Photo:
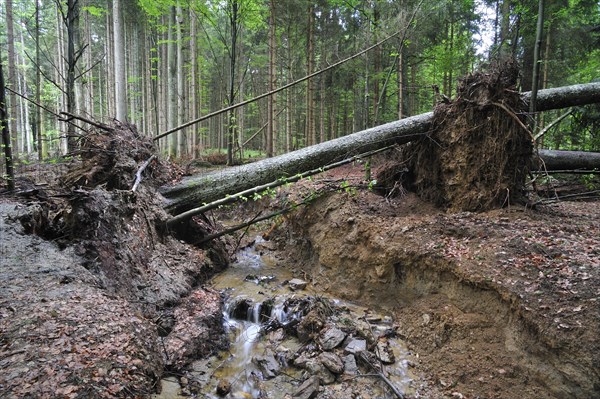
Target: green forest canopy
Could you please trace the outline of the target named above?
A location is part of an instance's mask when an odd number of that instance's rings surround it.
[[[143,134],[153,136],[193,119],[272,90],[336,63],[391,35],[396,35],[367,53],[278,94],[202,122],[159,141],[162,153],[182,159],[194,159],[210,150],[227,148],[228,138],[234,148],[264,152],[270,143],[273,154],[282,153],[397,119],[430,111],[434,101],[433,85],[452,98],[458,78],[503,57],[515,57],[521,66],[520,90],[530,90],[538,2],[506,0],[156,0],[3,0],[0,15],[3,70],[8,71],[9,104],[14,148],[22,159],[57,156],[67,152],[66,125],[52,114],[67,110],[68,42],[73,42],[75,58],[73,64],[75,113],[89,119],[109,123],[114,119],[117,102],[125,101],[128,122],[134,123]],[[600,2],[593,0],[546,1],[539,88],[546,88],[600,80]],[[540,139],[540,145],[554,149],[600,150],[600,105],[578,108]],[[121,56],[125,65],[126,95],[115,99],[116,67]],[[555,111],[542,114],[539,129],[551,122],[565,111]],[[115,50],[115,33],[123,31],[124,55]],[[121,29],[116,28],[114,17],[119,8]],[[34,102],[45,107],[40,113]]]

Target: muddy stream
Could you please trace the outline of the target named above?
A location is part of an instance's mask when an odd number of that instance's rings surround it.
[[[208,398],[260,398],[281,399],[301,395],[302,383],[312,375],[317,376],[323,384],[333,384],[353,380],[353,384],[363,385],[370,397],[392,398],[411,393],[411,376],[408,370],[410,354],[400,338],[388,336],[393,324],[390,315],[375,313],[370,309],[334,298],[299,279],[294,279],[289,269],[278,263],[265,248],[263,238],[257,237],[254,244],[238,252],[234,263],[212,280],[212,287],[222,293],[225,299],[223,316],[224,326],[230,341],[229,349],[215,356],[193,362],[189,375],[182,382],[192,379],[194,384],[199,387],[198,396]],[[335,338],[311,335],[298,336],[294,329],[307,317],[306,307],[317,302],[330,311],[323,330],[335,332]],[[184,398],[178,378],[172,376],[162,379],[162,393],[153,397],[157,399]],[[375,367],[367,367],[359,355],[362,349]],[[378,374],[383,371],[387,378],[387,383],[379,379]],[[342,367],[334,367],[337,362]]]

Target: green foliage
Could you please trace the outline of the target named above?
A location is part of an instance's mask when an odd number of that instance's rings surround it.
[[[83,6],[82,9],[83,11],[87,12],[91,15],[95,17],[101,17],[105,15],[107,11],[106,9],[102,8],[93,5]]]
[[[600,189],[600,175],[591,173],[590,174],[586,174],[581,176],[581,180],[588,190],[592,191]]]
[[[352,196],[353,196],[357,195],[357,191],[356,187],[352,186],[348,181],[343,181],[340,185],[340,189],[344,191],[346,193]]]
[[[148,15],[152,17],[158,17],[165,14],[169,11],[170,7],[173,7],[177,5],[177,0],[138,0],[138,3],[141,9]]]

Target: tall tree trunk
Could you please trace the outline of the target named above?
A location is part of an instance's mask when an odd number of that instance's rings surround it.
[[[268,91],[271,92],[276,88],[276,71],[275,67],[276,55],[276,44],[275,7],[275,0],[269,0],[269,9],[270,13],[269,18],[269,70],[268,72],[269,76]],[[275,131],[275,109],[276,95],[274,94],[268,97],[267,123],[266,152],[268,157],[272,157],[275,153],[273,144]]]
[[[95,117],[93,97],[94,99],[94,85],[93,72],[91,69],[93,63],[91,47],[90,50],[85,52],[84,59],[84,65],[83,69],[89,72],[85,73],[88,77],[82,81],[83,110],[82,111],[83,115]],[[85,41],[90,44],[93,42],[92,39],[90,23],[90,14],[86,11],[84,14],[83,30],[85,34]]]
[[[538,15],[536,33],[536,40],[534,50],[533,69],[532,80],[531,97],[529,105],[529,110],[532,120],[531,125],[531,129],[535,134],[537,118],[535,114],[539,79],[540,63],[540,51],[542,43],[544,14],[544,0],[538,0]]]
[[[501,15],[499,49],[499,55],[500,59],[507,58],[510,54],[510,47],[509,43],[510,27],[510,16],[511,0],[502,0],[501,9]]]
[[[311,145],[316,144],[316,130],[314,124],[314,83],[312,79],[307,80],[306,99],[306,120],[305,124],[306,128],[305,132],[306,140],[306,144]],[[314,6],[311,2],[308,8],[307,31],[307,54],[306,71],[307,75],[312,74],[314,66]]]
[[[79,15],[80,9],[79,4],[79,0],[67,0],[67,14],[65,20],[67,32],[67,66],[66,85],[67,107],[67,112],[74,114],[77,110],[75,93],[75,89],[77,69],[77,62],[81,54],[79,35]],[[74,152],[78,147],[78,134],[73,124],[68,124],[67,129],[67,147],[69,152]]]
[[[175,127],[177,122],[177,70],[176,47],[175,38],[173,33],[176,26],[176,12],[175,7],[171,7],[169,15],[167,41],[168,39],[167,50],[167,55],[166,59],[168,64],[167,75],[167,91],[163,94],[167,94],[166,101],[168,105],[167,126],[171,128]],[[168,139],[168,150],[170,155],[176,156],[177,152],[177,136],[171,135]]]
[[[198,39],[197,30],[198,18],[192,6],[189,11],[191,24],[190,28],[191,34],[191,56],[191,63],[190,84],[191,100],[190,117],[194,120],[198,118],[201,107],[199,103],[200,98],[199,94],[198,61]],[[192,157],[195,158],[199,156],[199,149],[200,145],[199,134],[199,125],[195,124],[190,132],[191,136]]]
[[[547,88],[548,82],[548,72],[549,60],[551,37],[551,26],[548,26],[548,29],[546,37],[545,49],[543,55],[544,59],[544,63],[542,83],[542,89]],[[539,128],[542,129],[544,128],[544,118],[545,114],[543,112],[540,116]],[[542,148],[544,144],[545,135],[542,135],[539,144]]]
[[[292,127],[292,120],[293,116],[292,111],[292,97],[294,93],[294,88],[290,87],[286,92],[286,108],[285,112],[286,130],[285,135],[286,139],[285,144],[285,152],[290,152],[292,148],[293,144]],[[292,49],[291,42],[291,24],[288,24],[287,29],[287,60],[286,73],[287,71],[286,82],[288,84],[293,81]]]
[[[54,65],[56,65],[55,72],[54,81],[60,84],[61,95],[56,97],[56,109],[63,110],[67,102],[66,91],[62,84],[66,75],[65,54],[65,40],[64,35],[65,31],[64,20],[59,7],[56,8],[56,30],[58,34],[58,47]],[[57,154],[64,154],[68,152],[67,139],[67,123],[55,118],[56,130],[61,133],[58,145]],[[53,141],[48,144],[53,147]]]
[[[113,0],[113,18],[114,44],[114,68],[115,84],[114,88],[115,92],[116,110],[116,119],[122,122],[127,122],[127,84],[125,62],[125,44],[124,29],[123,25],[121,0]]]
[[[6,103],[4,75],[2,68],[2,64],[0,61],[0,127],[2,135],[2,143],[6,167],[7,183],[8,189],[12,191],[15,187],[14,161],[12,153],[12,147],[8,120],[10,116],[7,111]],[[0,58],[1,60],[1,53]]]
[[[181,2],[178,1],[177,4],[175,20],[175,29],[177,29],[177,110],[177,126],[181,126],[185,118],[185,90],[184,86],[185,82],[185,74],[183,67],[185,61],[183,57],[183,10],[181,6]],[[180,158],[186,155],[187,134],[185,128],[177,132],[177,157]]]
[[[402,119],[404,116],[404,102],[405,98],[404,93],[404,68],[404,47],[401,42],[398,52],[397,79],[397,101],[398,105],[397,111],[398,119]]]
[[[236,66],[237,58],[237,43],[239,28],[239,0],[229,0],[229,4],[230,8],[229,13],[229,18],[231,34],[230,40],[229,79],[228,102],[228,106],[232,106],[235,101]],[[227,165],[233,165],[233,144],[235,136],[236,126],[235,110],[231,109],[228,114],[227,143]]]
[[[29,107],[24,97],[19,97],[18,101],[19,105],[19,117],[20,127],[19,129],[21,133],[23,151],[27,153],[28,157],[32,152],[32,143],[34,148],[35,146],[32,137],[31,125]],[[24,73],[18,73],[18,78],[19,92],[24,94],[25,96],[29,96],[29,91],[26,76]],[[19,35],[21,48],[26,49],[22,30],[19,30]],[[17,54],[17,62],[21,65],[25,65],[25,60]]]
[[[35,54],[36,65],[35,72],[35,99],[38,104],[41,104],[41,67],[40,60],[41,62],[40,53],[40,5],[38,1],[36,1],[35,18],[35,47],[36,45]],[[43,160],[45,155],[42,128],[42,120],[41,107],[35,107],[34,134],[37,140],[38,160]]]
[[[176,63],[177,71],[177,126],[180,126],[184,123],[185,113],[184,78],[185,80],[184,67],[183,44],[183,11],[179,1],[178,0],[176,10],[176,17],[175,24],[177,44],[176,45],[176,55],[177,59]],[[186,149],[187,140],[186,129],[183,129],[177,132],[177,157],[180,158],[187,154],[187,147]]]
[[[12,92],[18,89],[16,85],[17,80],[15,43],[14,34],[13,5],[13,0],[5,0],[6,20],[7,39],[8,61],[8,83],[7,87],[13,90],[9,92],[8,99],[8,106],[6,115],[8,115],[9,130],[12,134],[11,140],[13,152],[13,156],[17,156],[18,142],[17,115],[17,96]]]
[[[105,42],[106,65],[105,66],[105,97],[106,108],[105,116],[113,118],[116,116],[115,101],[115,77],[114,73],[115,69],[114,62],[114,28],[112,20],[112,2],[108,2],[107,6],[108,8],[108,12],[106,16],[107,39]]]
[[[380,74],[382,70],[382,50],[381,46],[378,46],[373,49],[373,73],[371,79],[372,80],[371,87],[373,91],[372,105],[373,113],[373,121],[374,125],[378,124],[379,113],[380,83]],[[373,2],[373,34],[372,43],[374,44],[378,42],[379,34],[378,36],[379,31],[380,11],[377,2]]]

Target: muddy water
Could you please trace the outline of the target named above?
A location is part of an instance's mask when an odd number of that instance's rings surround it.
[[[344,317],[355,319],[370,317],[382,320],[381,325],[373,327],[384,329],[391,326],[391,318],[386,315],[375,315],[365,308],[332,298],[326,293],[317,291],[310,284],[302,291],[292,291],[286,283],[294,277],[291,271],[279,264],[267,254],[263,256],[264,241],[258,236],[253,246],[241,250],[237,255],[237,260],[224,272],[213,279],[212,286],[225,294],[224,319],[225,329],[229,335],[231,344],[229,350],[216,356],[193,363],[190,374],[200,388],[199,396],[213,399],[222,398],[259,398],[281,399],[295,391],[301,381],[309,377],[304,371],[288,365],[280,351],[295,353],[303,346],[295,337],[288,337],[274,346],[273,333],[264,332],[265,324],[274,319],[283,325],[293,317],[284,307],[286,299],[310,296],[317,296],[328,299],[347,313]],[[385,367],[386,375],[398,390],[407,393],[411,392],[411,378],[408,372],[407,349],[400,340],[390,339],[390,347],[397,361]],[[272,350],[283,367],[280,374],[276,378],[265,379],[253,362],[254,357],[261,355]],[[357,386],[353,389],[360,391],[362,383],[366,392],[380,398],[394,397],[384,385],[365,378],[354,377]],[[182,398],[171,376],[169,380],[163,380],[163,394],[154,396],[160,399]],[[228,394],[219,397],[218,386],[226,382]]]

